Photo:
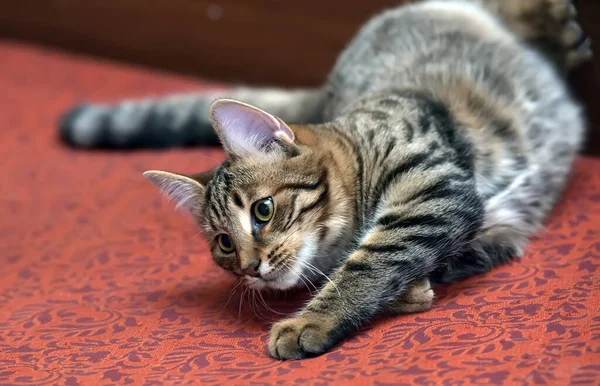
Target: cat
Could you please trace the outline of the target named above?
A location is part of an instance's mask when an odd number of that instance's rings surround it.
[[[267,351],[276,359],[299,359],[324,354],[351,332],[383,312],[406,313],[426,311],[433,306],[435,284],[453,282],[483,273],[522,254],[529,237],[539,228],[563,191],[575,156],[582,144],[585,128],[581,105],[572,98],[565,81],[566,73],[591,57],[590,42],[576,21],[576,9],[569,0],[427,0],[384,11],[367,22],[342,53],[324,85],[318,89],[294,90],[240,88],[231,90],[228,100],[212,93],[176,96],[156,100],[128,101],[114,106],[84,105],[69,111],[62,123],[62,137],[74,146],[123,148],[180,146],[221,143],[229,157],[222,165],[194,176],[151,170],[143,175],[197,219],[205,234],[217,264],[242,278],[249,288],[285,290],[301,286],[304,280],[323,283],[318,293],[295,316],[276,323],[271,330]]]

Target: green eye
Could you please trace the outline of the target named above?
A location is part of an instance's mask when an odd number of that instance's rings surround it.
[[[255,218],[258,223],[265,223],[271,220],[274,210],[274,205],[273,201],[271,197],[263,199],[256,202],[253,207],[253,214]]]
[[[221,234],[217,236],[217,241],[219,246],[222,251],[226,253],[230,253],[234,251],[236,249],[235,248],[231,239],[227,234]]]

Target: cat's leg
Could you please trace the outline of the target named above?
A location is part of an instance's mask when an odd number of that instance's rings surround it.
[[[328,315],[328,307],[320,301],[312,302],[301,317],[278,323],[273,328],[269,345],[270,354],[274,357],[280,359],[302,358],[313,355],[317,355],[325,351],[338,340],[338,336],[344,335],[344,326],[337,326],[335,314]],[[386,304],[384,309],[397,314],[405,314],[423,312],[431,309],[435,295],[431,283],[427,278],[413,282],[397,299]],[[379,299],[374,298],[371,306],[372,308]],[[334,291],[331,295],[335,296],[337,290],[334,286]],[[314,312],[318,309],[324,312]]]
[[[586,35],[577,20],[577,11],[572,0],[479,0],[479,2],[501,17],[510,29],[527,41],[540,49],[557,62],[560,67],[569,71],[591,58],[592,54],[590,39]]]
[[[417,246],[415,251],[408,251],[401,241],[396,241],[392,244],[377,244],[366,243],[350,256],[332,278],[296,317],[276,323],[271,330],[269,345],[270,355],[278,359],[299,359],[319,355],[327,351],[348,334],[370,320],[385,309],[399,313],[424,311],[432,305],[428,298],[434,292],[421,288],[417,290],[423,282],[421,278],[429,273],[434,265],[436,252],[431,255],[425,254]],[[449,242],[436,243],[435,248],[441,248]],[[414,294],[409,288],[417,283]],[[382,234],[373,236],[381,241]],[[407,304],[413,301],[417,304]]]
[[[269,353],[277,359],[298,359],[322,354],[347,335],[382,311],[410,312],[423,311],[430,307],[433,294],[424,279],[437,268],[445,264],[473,239],[482,222],[483,205],[475,189],[474,179],[446,164],[437,169],[432,167],[430,173],[419,173],[416,166],[411,173],[402,174],[402,166],[390,172],[397,177],[396,187],[386,192],[378,189],[389,204],[377,211],[373,227],[365,236],[359,246],[334,273],[331,279],[296,317],[275,324],[272,329],[269,344]],[[440,158],[432,157],[425,165],[444,161]],[[389,183],[390,179],[384,178],[378,188]]]

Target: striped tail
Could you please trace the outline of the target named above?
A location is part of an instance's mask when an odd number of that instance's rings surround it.
[[[111,148],[116,149],[161,148],[191,146],[211,146],[218,145],[218,139],[210,123],[209,116],[209,107],[214,100],[223,97],[234,99],[256,106],[291,123],[314,123],[319,122],[323,103],[321,90],[315,89],[303,89],[289,90],[265,88],[260,89],[244,88],[237,88],[227,91],[177,95],[173,95],[162,98],[123,101],[114,105],[86,104],[74,107],[63,116],[60,123],[61,138],[69,145],[82,148]]]

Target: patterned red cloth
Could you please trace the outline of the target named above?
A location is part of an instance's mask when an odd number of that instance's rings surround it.
[[[4,42],[0,46],[0,270],[0,384],[71,385],[128,384],[304,385],[357,384],[398,385],[545,384],[600,385],[600,160],[579,158],[567,196],[521,261],[440,291],[434,310],[423,314],[378,319],[327,354],[311,360],[280,362],[267,357],[266,343],[271,322],[280,316],[257,306],[253,312],[246,302],[239,312],[239,290],[226,306],[233,279],[214,264],[198,230],[186,216],[177,213],[140,174],[151,167],[192,173],[211,167],[223,159],[221,151],[201,149],[130,153],[73,151],[62,146],[55,137],[58,114],[80,99],[102,101],[118,98],[199,89],[208,85],[179,78],[75,57]],[[306,295],[280,295],[267,301],[278,311],[292,312]]]

